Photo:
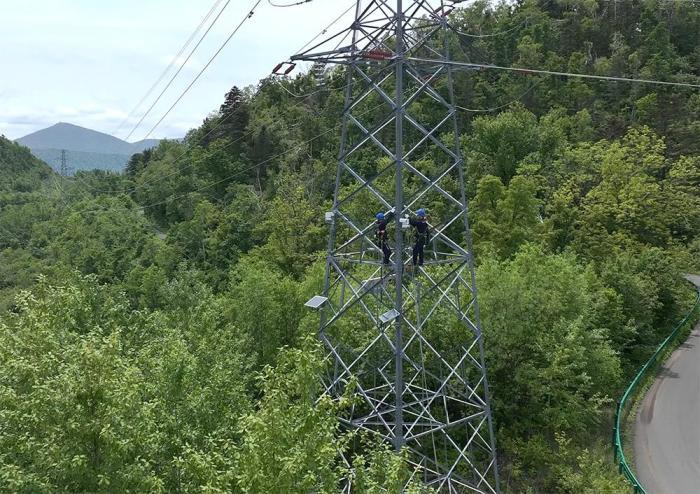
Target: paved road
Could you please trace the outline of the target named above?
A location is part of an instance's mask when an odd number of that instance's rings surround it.
[[[687,341],[674,353],[661,370],[659,376],[643,401],[636,418],[634,447],[637,476],[648,494],[700,494],[700,323],[694,330]],[[700,276],[688,276],[689,280],[700,287]]]

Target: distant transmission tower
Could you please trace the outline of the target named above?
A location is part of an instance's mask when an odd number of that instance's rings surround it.
[[[318,64],[341,64],[346,67],[347,81],[333,208],[325,217],[330,225],[324,292],[306,304],[321,311],[320,337],[330,354],[332,367],[325,383],[326,394],[338,399],[350,390],[357,397],[341,418],[348,428],[370,431],[392,444],[396,450],[408,449],[410,461],[425,484],[445,493],[499,493],[495,445],[468,220],[463,167],[454,98],[447,15],[455,2],[420,0],[357,0],[353,25],[290,59]],[[416,233],[407,221],[420,207],[428,210],[431,232],[424,265],[413,267],[411,252]],[[393,254],[389,265],[382,263],[382,252],[375,237],[374,213],[396,211],[388,231]]]
[[[66,150],[61,150],[60,164],[60,168],[59,172],[61,176],[65,177],[69,176],[69,175],[72,170],[72,168],[68,166],[67,155],[67,154]]]

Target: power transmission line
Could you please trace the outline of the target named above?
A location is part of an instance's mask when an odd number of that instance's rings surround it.
[[[168,66],[163,70],[158,78],[152,86],[147,91],[141,99],[121,122],[118,127],[114,130],[113,134],[117,134],[128,120],[132,117],[163,80],[175,65],[185,51],[219,5],[224,0],[215,0],[215,2],[196,28],[191,34],[187,40],[170,62]]]
[[[199,144],[207,137],[217,130],[220,126],[233,115],[230,114],[219,119],[206,134],[201,137],[193,144],[188,144],[187,149],[176,157],[171,164],[174,165],[178,163],[184,157],[189,154],[195,144]],[[106,193],[130,193],[155,181],[155,180],[151,181],[147,181],[139,185],[132,187],[120,189],[98,189],[90,186],[84,182],[82,182],[91,192]],[[255,130],[251,130],[228,144],[232,144],[238,142],[251,135]],[[177,171],[160,177],[159,180],[180,173],[181,169]],[[191,165],[186,165],[184,169],[188,168]]]
[[[255,10],[262,1],[263,0],[256,0],[253,6],[224,42],[195,77],[165,113],[143,138],[144,139],[148,138],[152,133],[169,114],[187,93],[225,47],[228,43],[235,35],[247,20],[253,16]],[[227,5],[230,0],[227,0]]]
[[[272,0],[268,0],[269,5],[273,7],[280,8],[293,7],[309,3],[314,0],[300,0],[292,3],[284,4],[273,2]]]
[[[137,208],[110,208],[109,211],[118,210],[146,209],[166,204],[170,201],[180,199],[186,197],[191,194],[202,191],[234,178],[268,163],[289,153],[294,150],[300,149],[318,139],[337,129],[340,125],[336,125],[317,135],[305,141],[294,146],[288,150],[268,158],[255,164],[238,171],[233,174],[195,189],[179,195],[172,194],[168,196],[164,200],[146,205],[138,205]],[[95,212],[108,211],[104,209],[94,209],[92,210],[84,210],[72,211],[79,214]],[[221,149],[224,149],[231,144],[228,144]]]
[[[455,33],[461,36],[466,37],[479,39],[486,38],[495,37],[499,36],[506,35],[526,25],[529,20],[529,17],[512,27],[508,29],[491,33],[483,34],[476,34],[463,32],[451,26],[450,27]]]
[[[518,97],[512,100],[507,103],[497,106],[488,108],[480,109],[472,109],[457,105],[454,107],[460,110],[471,113],[487,113],[499,110],[510,106],[515,103],[519,101],[525,96],[531,92],[534,88],[542,82],[542,78],[540,80],[534,83]]]
[[[283,89],[286,93],[293,97],[298,99],[302,99],[319,93],[323,92],[327,90],[326,88],[318,89],[308,93],[302,94],[297,94],[288,89],[285,85],[278,81],[276,81],[279,87]]]
[[[228,6],[231,0],[226,0],[226,2],[199,40],[175,73],[171,78],[155,100],[128,134],[125,140],[129,139],[160,100],[167,90],[172,84],[187,63],[206,37]]]
[[[99,189],[91,186],[83,181],[79,180],[89,192],[118,194],[119,193],[131,193],[157,181],[178,174],[192,166],[192,164],[188,164],[178,170],[158,177],[133,186],[134,187],[111,189]],[[214,132],[230,118],[233,114],[229,114],[219,119],[206,134],[200,137],[193,143],[188,143],[187,149],[175,157],[175,159],[169,164],[176,165],[192,151],[195,145],[200,143]],[[324,89],[301,95],[298,95],[288,90],[281,82],[276,79],[269,78],[259,87],[258,92],[271,85],[273,81],[283,87],[287,93],[296,98],[306,97],[324,91],[334,92],[345,89],[345,81],[342,81],[342,85],[338,87],[325,87]],[[245,139],[254,133],[256,129],[252,129],[232,141],[229,141],[224,148],[228,147]],[[288,110],[293,110],[304,106],[303,101],[290,106]],[[304,122],[299,122],[287,128],[290,130],[301,126]],[[372,78],[377,76],[382,70],[368,74]]]
[[[344,16],[349,12],[355,7],[355,0],[353,1],[350,6],[337,17],[330,23],[321,31],[302,47],[299,51],[309,45],[314,41],[324,34]],[[295,4],[287,5],[274,5],[271,1],[270,4],[277,7],[286,7],[298,5],[312,1],[313,0],[306,0]],[[210,12],[202,23],[200,23],[200,29],[202,25],[210,15],[213,10],[222,0],[217,0],[216,4],[211,8]],[[284,89],[295,97],[299,96],[294,95],[285,87]],[[177,58],[181,55],[183,50],[182,49],[176,58]],[[137,106],[138,107],[143,103],[143,99]],[[197,31],[189,38],[192,39],[194,35]],[[153,86],[155,86],[161,81],[160,80]],[[257,4],[253,7],[253,8],[257,8]],[[189,43],[189,39],[188,41],[185,46]],[[152,89],[148,91],[150,92],[152,90]]]
[[[288,90],[276,79],[269,79],[259,88],[259,92],[270,84],[273,80],[278,84],[284,88],[287,93],[296,98],[303,98],[326,90],[330,92],[344,90],[345,88],[345,81],[342,81],[342,86],[338,87],[331,87],[301,95],[297,95]],[[231,115],[222,118],[203,136],[196,142],[199,143],[211,134],[227,120]],[[255,130],[253,128],[236,139],[227,143],[223,149],[241,141],[254,134]],[[146,181],[129,189],[125,189],[121,192],[129,193],[137,190],[156,181],[156,179],[150,181]],[[175,165],[193,149],[193,145],[189,145],[186,151],[177,156],[171,164]],[[179,170],[159,177],[157,180],[161,180],[180,173],[184,169],[188,168],[192,165],[187,165]],[[302,107],[303,105],[301,102],[291,106],[290,110]],[[296,128],[302,125],[302,121],[289,127],[288,130]],[[368,76],[373,77],[378,76],[378,71]]]
[[[109,208],[108,211],[127,211],[135,209],[146,209],[166,204],[170,201],[183,198],[193,193],[199,192],[215,186],[228,180],[235,178],[270,162],[286,155],[293,151],[300,149],[326,135],[339,129],[342,124],[338,123],[324,131],[286,150],[234,173],[221,179],[207,184],[198,188],[179,195],[171,194],[161,201],[145,205],[139,205],[135,208]],[[87,209],[81,210],[68,211],[79,214],[107,211],[107,209]],[[383,103],[356,114],[362,116],[367,114],[384,106]],[[225,149],[234,143],[230,142],[220,149]]]
[[[353,0],[350,6],[337,17],[317,34],[308,42],[295,52],[298,53],[302,51],[310,45],[317,39],[321,36],[325,34],[330,28],[338,22],[349,12],[356,7],[356,0]]]
[[[127,193],[134,191],[145,186],[172,176],[181,173],[183,169],[189,168],[195,164],[201,162],[201,160],[190,163],[180,170],[160,176],[156,179],[144,182],[130,189],[103,191],[114,193],[120,192]],[[237,175],[254,169],[258,166],[278,157],[283,156],[290,151],[285,151],[274,156],[263,162],[236,172]],[[225,144],[221,149],[225,149],[240,141],[255,132],[255,130],[251,130],[239,138]],[[299,147],[311,142],[328,133],[328,131],[322,133],[299,145]],[[183,157],[193,148],[190,147],[175,159],[172,164],[176,164]],[[380,107],[377,106],[366,111],[358,115],[364,115]],[[293,129],[302,125],[304,122],[300,122],[288,128]],[[336,88],[331,88],[331,91],[338,91],[345,88],[343,87]],[[202,139],[213,132],[212,128]],[[144,207],[153,207],[161,204],[153,204]],[[204,188],[213,187],[217,183],[206,186]],[[234,176],[230,176],[226,179],[234,178]],[[297,105],[297,107],[301,106],[301,103]],[[191,192],[197,192],[199,189]],[[295,147],[291,149],[297,149]]]
[[[447,60],[439,62],[458,67],[464,67],[471,68],[501,70],[526,74],[539,74],[580,78],[620,82],[639,83],[670,86],[700,89],[700,84],[685,83],[633,78],[618,77],[614,76],[604,76],[588,74],[565,72],[547,70],[500,66],[489,64],[465,62]],[[409,57],[407,60],[424,63],[435,63],[435,61],[416,57]]]
[[[178,174],[193,165],[189,164],[176,171],[161,176],[156,179],[143,182],[132,187],[120,189],[98,189],[90,186],[86,183],[82,182],[91,192],[112,193],[130,193],[162,179]],[[194,145],[201,143],[207,137],[213,133],[233,115],[229,114],[219,119],[206,134],[202,136],[194,143],[188,143],[187,149],[176,157],[170,164],[174,165],[178,163],[194,149]],[[287,93],[296,98],[302,98],[325,91],[333,92],[334,91],[344,90],[345,82],[342,80],[342,86],[338,87],[328,87],[302,95],[298,95],[290,91],[280,82],[276,79],[267,79],[260,87],[258,91],[260,92],[274,81],[282,87]],[[256,129],[252,129],[232,141],[227,143],[226,147],[230,146],[243,140],[252,135]],[[300,102],[293,105],[288,109],[292,110],[302,107],[304,103]],[[296,128],[302,125],[302,121],[289,127],[288,130]],[[369,74],[372,78],[378,73]]]

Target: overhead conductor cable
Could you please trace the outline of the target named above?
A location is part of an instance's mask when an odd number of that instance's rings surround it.
[[[129,140],[130,138],[146,117],[153,109],[179,74],[195,52],[226,9],[231,0],[227,0],[222,8],[202,36],[175,73],[168,82],[159,95],[129,133],[125,140]]]
[[[219,48],[195,77],[192,81],[179,96],[171,106],[152,128],[148,132],[143,138],[144,139],[148,138],[152,133],[169,114],[199,79],[201,76],[221,52],[240,29],[246,21],[254,15],[254,11],[263,0],[256,0],[253,6]]]
[[[452,61],[445,60],[440,63],[461,67],[501,70],[521,73],[526,74],[539,74],[581,78],[588,79],[611,81],[649,84],[693,88],[700,89],[700,84],[652,80],[646,79],[630,78],[611,76],[602,76],[598,75],[577,73],[554,71],[549,70],[509,67],[479,63]],[[435,64],[434,60],[415,57],[410,57],[407,59],[416,62],[428,63]]]
[[[175,65],[185,51],[209,19],[219,5],[224,0],[216,0],[208,12],[177,53],[172,59],[167,67],[163,70],[158,78],[148,90],[137,104],[133,108],[129,113],[120,123],[113,133],[113,134],[117,134],[128,120],[132,117],[164,79]]]

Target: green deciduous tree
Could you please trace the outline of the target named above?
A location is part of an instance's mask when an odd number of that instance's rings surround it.
[[[315,399],[320,391],[321,360],[319,355],[309,351],[284,350],[275,369],[268,367],[263,371],[263,394],[258,411],[242,418],[239,431],[244,436],[237,462],[237,482],[242,492],[248,493],[271,492],[305,493],[309,492],[330,493],[337,492],[341,476],[339,454],[344,447],[342,442],[337,442],[338,431],[337,406],[326,397],[315,403]]]
[[[493,251],[503,258],[507,258],[516,253],[520,246],[527,242],[535,242],[544,235],[546,227],[542,219],[539,200],[536,196],[536,185],[533,180],[522,176],[515,176],[506,188],[498,177],[487,175],[479,181],[476,196],[472,202],[472,221],[476,245],[480,251]]]
[[[595,315],[592,275],[579,267],[571,256],[546,256],[536,247],[530,246],[518,253],[513,260],[504,262],[488,261],[479,268],[480,295],[490,377],[494,390],[494,408],[497,422],[506,430],[524,436],[561,430],[582,434],[588,425],[596,423],[620,376],[619,360],[610,346],[608,328],[592,326]]]
[[[190,492],[202,489],[211,492],[231,492],[233,467],[238,417],[250,410],[250,359],[243,355],[250,350],[245,337],[223,318],[223,308],[215,299],[203,299],[189,310],[165,315],[129,311],[127,301],[89,278],[76,277],[60,289],[41,283],[35,295],[24,294],[17,303],[17,312],[0,319],[0,407],[4,421],[0,433],[0,489],[12,492]]]

